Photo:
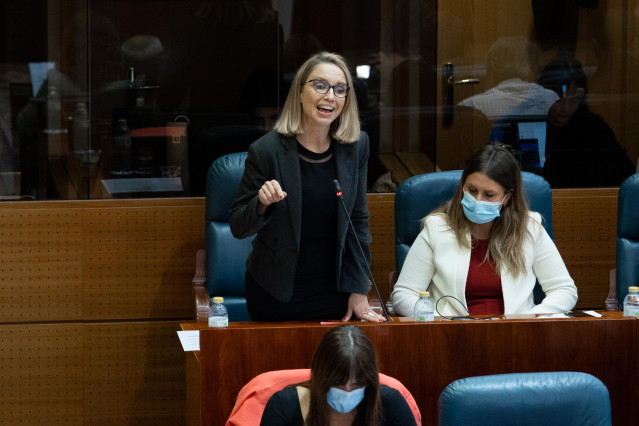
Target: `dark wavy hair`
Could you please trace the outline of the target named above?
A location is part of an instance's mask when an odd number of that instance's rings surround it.
[[[380,426],[383,420],[381,404],[377,354],[373,345],[368,337],[359,327],[352,325],[342,325],[334,328],[325,334],[316,351],[313,360],[310,380],[299,385],[310,389],[310,403],[309,412],[305,425],[312,426],[324,426],[329,424],[330,407],[327,402],[327,394],[330,388],[347,384],[353,376],[362,386],[366,386],[364,399],[358,406],[358,413],[353,425]]]

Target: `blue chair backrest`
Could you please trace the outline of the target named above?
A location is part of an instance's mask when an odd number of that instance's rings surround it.
[[[246,152],[227,154],[215,160],[211,165],[207,173],[205,207],[206,289],[211,297],[218,296],[224,297],[225,305],[229,312],[229,321],[251,321],[246,307],[245,292],[245,262],[252,248],[251,242],[253,237],[240,240],[235,238],[230,231],[229,218],[230,207],[236,198],[238,193],[246,159]]]
[[[605,385],[594,376],[580,372],[564,372],[519,373],[471,377],[454,381],[445,388],[438,400],[438,426],[486,426],[490,425],[547,426],[608,426],[612,425],[609,393]]]
[[[395,195],[395,227],[396,271],[400,271],[410,248],[420,231],[420,220],[433,210],[452,198],[463,174],[461,170],[430,173],[414,176],[402,182]],[[522,172],[522,179],[525,193],[531,209],[541,214],[543,225],[550,237],[554,238],[552,220],[552,193],[549,183],[540,176],[527,172]],[[540,286],[536,284],[534,296],[535,303],[540,303],[544,296]]]
[[[639,174],[634,174],[625,180],[620,187],[618,198],[617,231],[617,250],[616,257],[617,279],[617,294],[619,303],[623,305],[623,300],[628,292],[628,287],[639,285]]]

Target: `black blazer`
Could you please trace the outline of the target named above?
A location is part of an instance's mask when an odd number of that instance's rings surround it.
[[[247,259],[247,270],[258,283],[275,298],[284,302],[289,301],[292,295],[300,242],[301,224],[301,175],[296,138],[284,136],[276,132],[270,132],[250,145],[238,196],[231,207],[230,218],[230,228],[235,238],[245,238],[257,233],[257,237],[252,242],[253,248]],[[370,264],[369,246],[371,239],[368,222],[369,216],[366,199],[367,181],[367,164],[369,152],[369,140],[366,132],[361,132],[359,140],[349,144],[337,143],[333,145],[338,179],[342,188],[344,201],[365,254],[366,260]],[[336,280],[339,292],[368,294],[369,284],[367,268],[357,246],[353,233],[348,230],[348,220],[340,205],[337,219]],[[276,179],[287,194],[285,199],[269,206],[264,217],[257,216],[258,192],[265,181]]]

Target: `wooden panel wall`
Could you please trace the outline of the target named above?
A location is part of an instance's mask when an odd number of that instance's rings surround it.
[[[84,425],[127,425],[148,424],[175,425],[186,424],[186,382],[185,357],[176,333],[180,323],[171,321],[137,322],[88,324],[84,325]]]
[[[0,384],[0,424],[132,424],[177,425],[186,423],[186,395],[185,358],[175,333],[180,322],[190,321],[194,315],[190,289],[196,250],[203,247],[204,199],[193,199],[108,201],[28,202],[0,204]],[[556,190],[553,194],[555,238],[558,246],[579,288],[579,307],[600,308],[607,294],[607,272],[614,267],[617,190]],[[370,194],[373,273],[384,298],[388,293],[388,273],[394,269],[394,194]]]
[[[379,287],[380,293],[385,300],[388,296],[389,280],[389,273],[395,270],[394,213],[394,194],[368,194],[368,204],[370,216],[370,225],[372,237],[371,251],[372,259],[371,269],[376,283]]]
[[[27,426],[38,424],[69,426],[83,424],[83,399],[82,330],[79,324],[13,324],[0,326],[0,424],[22,425]]]
[[[0,208],[0,291],[0,322],[43,321],[80,320],[82,315],[81,260],[82,243],[82,211],[61,206],[57,208],[41,208],[37,209],[21,208]]]
[[[615,268],[616,245],[617,189],[555,189],[553,193],[553,223],[555,235],[555,242],[579,290],[578,308],[602,308],[608,293],[609,283],[609,271]]]
[[[119,425],[141,424],[180,425],[186,422],[185,358],[176,334],[180,323],[192,320],[194,315],[191,286],[197,250],[203,247],[204,199],[173,199],[78,202],[32,202],[0,204],[0,384],[0,424]]]
[[[191,295],[191,284],[188,278],[192,278],[195,251],[203,247],[203,205],[189,205],[166,208],[132,207],[120,208],[83,208],[83,247],[84,319],[108,319],[183,318],[192,316]]]

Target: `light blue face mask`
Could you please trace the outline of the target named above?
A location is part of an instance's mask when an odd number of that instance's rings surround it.
[[[465,191],[461,204],[463,208],[465,216],[472,222],[478,224],[483,224],[491,221],[500,216],[500,207],[504,200],[500,202],[477,201],[468,191]]]
[[[327,401],[329,405],[339,413],[348,413],[357,407],[364,398],[365,387],[362,387],[349,392],[343,390],[332,386],[327,393]]]

